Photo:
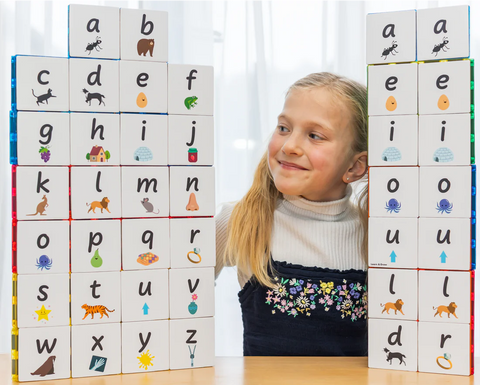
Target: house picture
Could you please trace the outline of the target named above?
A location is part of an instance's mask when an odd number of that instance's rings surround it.
[[[93,146],[87,158],[91,162],[104,162],[108,159],[104,150],[102,146],[98,146],[96,145],[94,146]]]

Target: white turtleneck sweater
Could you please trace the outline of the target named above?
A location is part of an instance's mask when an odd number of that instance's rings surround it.
[[[367,266],[361,255],[361,247],[363,236],[363,231],[357,209],[350,199],[352,192],[352,187],[348,183],[345,197],[336,201],[324,202],[313,202],[299,196],[284,195],[279,200],[274,215],[274,223],[272,231],[271,246],[272,256],[274,260],[305,266],[312,266],[343,270],[354,269],[367,270]],[[224,266],[221,257],[226,247],[227,235],[227,225],[234,206],[236,202],[223,203],[220,213],[215,217],[216,229],[216,245],[217,263],[215,271],[217,277]],[[249,280],[250,276],[238,273],[239,282],[241,287]]]

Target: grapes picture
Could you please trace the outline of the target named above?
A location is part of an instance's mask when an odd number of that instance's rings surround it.
[[[40,155],[41,155],[41,159],[46,163],[50,160],[50,157],[51,153],[47,146],[42,146],[39,151]]]

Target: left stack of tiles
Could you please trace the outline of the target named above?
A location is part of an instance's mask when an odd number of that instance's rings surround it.
[[[12,232],[13,298],[12,375],[18,381],[44,380],[212,366],[214,359],[214,270],[215,262],[214,215],[215,211],[213,153],[213,67],[168,63],[168,16],[167,12],[109,7],[69,5],[69,58],[15,55],[12,59],[12,108],[10,114],[10,161],[12,165]]]

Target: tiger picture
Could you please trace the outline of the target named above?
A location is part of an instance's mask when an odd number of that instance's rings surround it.
[[[97,313],[101,314],[100,319],[105,315],[109,318],[107,311],[110,312],[114,312],[115,310],[116,309],[110,310],[105,306],[101,305],[90,306],[86,304],[85,304],[81,306],[85,311],[85,316],[81,319],[84,320],[89,314],[91,315],[91,319],[94,319],[94,315]]]

